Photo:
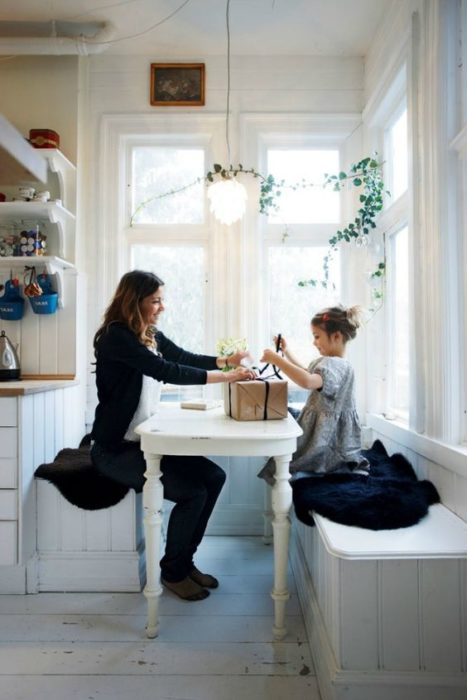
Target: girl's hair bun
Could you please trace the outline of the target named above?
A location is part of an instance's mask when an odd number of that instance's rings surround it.
[[[347,308],[341,305],[329,307],[314,315],[311,324],[323,328],[326,333],[330,334],[338,331],[341,332],[345,342],[356,337],[356,333],[361,324],[361,307],[356,305]]]

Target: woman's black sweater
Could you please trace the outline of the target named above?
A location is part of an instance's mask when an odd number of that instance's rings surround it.
[[[125,324],[117,322],[111,324],[98,340],[96,348],[96,380],[98,399],[91,437],[98,443],[109,450],[118,450],[139,403],[142,387],[143,374],[159,381],[179,385],[200,385],[207,383],[207,370],[217,369],[216,357],[190,353],[177,346],[159,331],[156,332],[157,350],[161,355],[157,355],[141,343],[136,336]]]

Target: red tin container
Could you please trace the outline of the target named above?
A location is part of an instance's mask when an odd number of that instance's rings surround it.
[[[36,148],[59,148],[60,138],[58,133],[52,130],[48,129],[30,129],[29,134],[29,143]]]

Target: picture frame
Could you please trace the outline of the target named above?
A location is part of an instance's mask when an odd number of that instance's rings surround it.
[[[151,63],[150,90],[150,105],[155,106],[203,106],[205,102],[205,63]]]

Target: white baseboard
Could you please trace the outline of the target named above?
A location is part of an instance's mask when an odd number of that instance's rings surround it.
[[[137,552],[94,552],[64,552],[38,553],[38,573],[37,592],[103,592],[141,592],[144,562]]]
[[[303,550],[296,532],[293,527],[290,548],[290,555],[310,647],[314,662],[322,700],[441,700],[465,700],[467,696],[467,673],[448,674],[422,672],[358,671],[344,670],[338,667],[322,617]]]

